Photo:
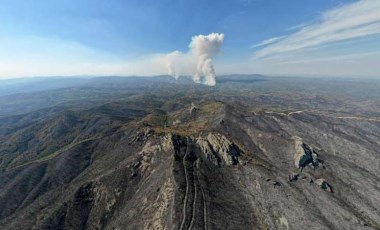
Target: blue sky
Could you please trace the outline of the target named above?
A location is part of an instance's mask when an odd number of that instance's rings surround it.
[[[218,74],[233,73],[259,73],[277,75],[345,75],[373,77],[380,76],[380,69],[375,67],[380,63],[380,1],[374,0],[233,0],[151,0],[147,1],[137,0],[0,0],[0,78],[13,77],[59,75],[152,75],[165,74],[165,68],[159,58],[176,50],[186,53],[192,37],[200,34],[223,33],[225,37],[220,55],[214,59],[215,67]]]

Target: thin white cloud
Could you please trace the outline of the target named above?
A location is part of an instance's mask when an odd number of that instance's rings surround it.
[[[286,30],[288,31],[293,31],[297,30],[297,31],[302,28],[308,25],[307,23],[302,23],[297,25],[291,26],[291,27]]]
[[[375,57],[376,60],[380,57],[380,53],[379,51],[375,51],[373,52],[369,52],[359,53],[340,55],[334,55],[327,57],[318,57],[312,58],[314,57],[306,58],[301,58],[289,59],[280,63],[285,64],[293,64],[310,63],[327,62],[332,61],[336,61],[349,63],[356,62],[359,60],[367,60],[368,57]]]
[[[351,77],[380,78],[380,73],[378,68],[380,57],[380,52],[370,52],[368,53],[355,54],[349,55],[345,55],[316,58],[310,57],[302,59],[303,58],[284,58],[280,60],[272,61],[265,60],[247,61],[233,62],[217,63],[215,64],[221,74],[235,74],[238,69],[239,73],[246,74],[258,73],[266,75],[289,76],[320,76]]]
[[[374,35],[380,34],[380,1],[376,0],[361,0],[351,4],[344,5],[328,11],[323,14],[318,22],[304,26],[296,32],[292,33],[281,39],[273,38],[275,41],[254,53],[254,58],[258,59],[268,57],[279,55],[325,44]],[[269,39],[265,41],[271,41]]]
[[[251,48],[256,48],[264,46],[269,45],[278,41],[285,37],[286,36],[281,36],[279,37],[275,37],[268,39],[265,40],[250,47]]]

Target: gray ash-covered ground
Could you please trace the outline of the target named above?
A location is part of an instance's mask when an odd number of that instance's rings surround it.
[[[74,80],[63,87],[56,87],[51,83],[33,91],[22,89],[25,85],[11,88],[0,96],[0,229],[380,229],[380,100],[379,81],[369,80],[274,78],[259,76],[223,76],[214,88],[191,83],[187,78],[177,81],[167,77],[147,78],[101,78]]]

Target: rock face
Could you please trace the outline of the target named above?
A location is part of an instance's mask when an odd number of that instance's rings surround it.
[[[201,149],[205,156],[207,160],[211,161],[214,165],[221,166],[228,165],[237,165],[239,162],[238,158],[240,154],[235,145],[224,136],[219,134],[210,133],[205,137],[200,137],[196,138],[196,143]]]

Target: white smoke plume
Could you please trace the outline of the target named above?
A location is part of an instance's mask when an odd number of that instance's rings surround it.
[[[216,84],[215,75],[215,71],[212,60],[215,56],[219,54],[222,45],[224,40],[224,34],[212,33],[208,35],[199,35],[192,37],[192,41],[189,45],[189,50],[186,54],[179,51],[175,51],[166,55],[166,66],[168,74],[178,79],[179,76],[189,74],[193,75],[194,82],[201,83],[207,85],[213,86]]]

